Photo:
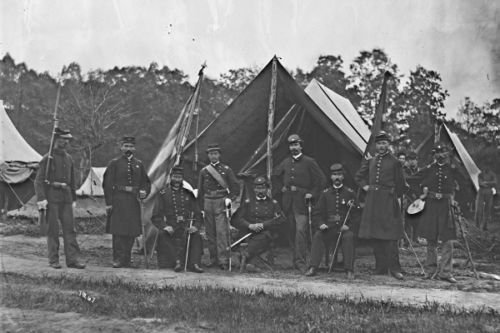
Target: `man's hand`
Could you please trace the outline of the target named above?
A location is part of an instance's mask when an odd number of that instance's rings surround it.
[[[147,192],[144,190],[139,190],[139,198],[142,200],[146,198],[147,196]]]
[[[327,230],[328,228],[329,227],[325,224],[321,224],[319,228],[321,231]]]
[[[225,201],[225,206],[227,207],[231,205],[232,204],[232,200],[230,198],[226,198]]]
[[[310,193],[306,193],[305,195],[305,199],[308,200],[312,199],[312,194]]]
[[[45,210],[47,209],[48,201],[46,200],[41,200],[43,201],[38,201],[37,204],[38,210]]]
[[[194,226],[190,226],[192,227],[188,228],[188,233],[193,234],[191,233],[195,233],[199,230]]]
[[[367,192],[369,189],[369,185],[366,185],[362,187],[365,192]]]
[[[349,230],[349,227],[347,225],[343,225],[340,230],[342,231],[340,232],[344,232]]]
[[[112,209],[112,205],[107,205],[106,208],[106,213],[107,215],[111,214]]]
[[[170,234],[171,235],[173,234],[174,230],[172,226],[167,226],[162,230],[164,230]]]
[[[72,204],[72,208],[75,209],[76,209],[76,206],[77,204],[75,200]]]
[[[262,231],[263,229],[263,225],[260,223],[256,223],[254,224],[250,224],[248,228],[252,231],[257,233]]]

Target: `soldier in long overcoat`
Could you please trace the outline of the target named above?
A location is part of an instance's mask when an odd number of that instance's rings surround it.
[[[390,137],[386,132],[382,131],[375,136],[376,154],[373,158],[363,160],[360,168],[355,176],[356,183],[367,193],[359,231],[359,238],[371,240],[373,247],[376,263],[375,274],[390,274],[397,279],[403,279],[399,259],[398,241],[403,237],[403,222],[399,199],[406,190],[406,186],[401,163],[390,153]]]
[[[66,263],[67,267],[82,269],[86,266],[79,261],[80,250],[76,238],[73,215],[73,206],[76,202],[76,188],[74,172],[74,165],[71,156],[66,152],[66,148],[70,141],[73,137],[69,131],[56,128],[54,135],[54,147],[51,156],[47,154],[43,156],[35,181],[35,190],[37,197],[37,205],[42,214],[46,213],[48,254],[49,264],[52,268],[60,269],[59,258],[59,220],[62,226]]]
[[[141,200],[145,199],[150,192],[151,184],[144,167],[141,161],[134,157],[135,147],[135,137],[126,136],[121,141],[121,146],[122,156],[116,158],[110,161],[104,174],[103,181],[103,187],[107,212],[110,214],[109,223],[109,231],[113,236],[113,268],[130,267],[131,251],[135,238],[141,234]]]
[[[307,269],[306,261],[307,241],[309,232],[307,204],[312,204],[317,201],[326,183],[325,177],[316,161],[302,152],[302,140],[297,134],[293,134],[288,137],[288,142],[290,155],[281,162],[273,172],[273,175],[278,178],[282,185],[282,208],[288,220],[288,233],[289,243],[293,252],[293,265],[304,274]]]

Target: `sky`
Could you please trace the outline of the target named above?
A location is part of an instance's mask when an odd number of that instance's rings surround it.
[[[63,66],[73,62],[79,63],[84,71],[133,65],[148,66],[151,62],[182,70],[194,81],[201,64],[206,61],[208,66],[204,73],[213,78],[231,69],[252,66],[263,67],[275,54],[285,67],[292,70],[298,67],[308,71],[313,68],[319,55],[341,55],[347,67],[361,50],[383,49],[406,77],[419,65],[438,71],[442,76],[444,88],[450,92],[445,108],[452,117],[466,95],[479,104],[500,97],[500,1],[491,0],[282,0],[79,0],[0,0],[0,57],[8,52],[18,62],[24,62],[32,69],[58,74]]]

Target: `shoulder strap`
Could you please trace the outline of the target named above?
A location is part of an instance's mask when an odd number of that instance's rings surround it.
[[[210,164],[205,167],[207,171],[223,188],[227,190],[228,188],[228,186],[226,182],[220,173]]]

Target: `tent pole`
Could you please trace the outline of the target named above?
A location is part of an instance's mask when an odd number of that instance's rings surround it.
[[[272,67],[271,90],[270,94],[268,114],[267,144],[267,179],[269,183],[269,192],[272,193],[271,175],[273,167],[272,160],[272,150],[273,140],[274,124],[275,104],[276,100],[277,80],[277,59],[275,55],[273,58]]]

